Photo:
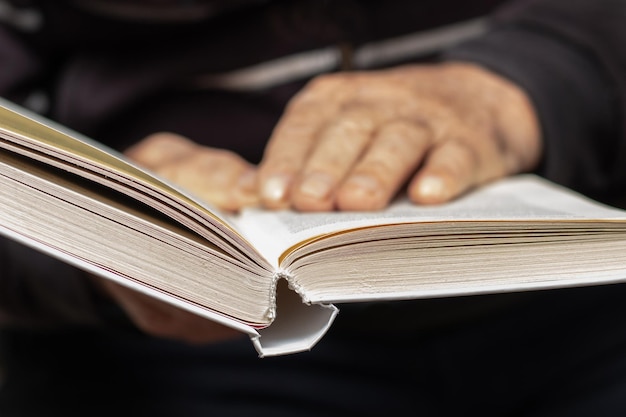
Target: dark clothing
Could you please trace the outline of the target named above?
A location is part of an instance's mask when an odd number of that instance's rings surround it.
[[[349,322],[355,313],[343,309],[331,331],[310,353],[258,359],[248,339],[198,348],[147,337],[129,327],[63,328],[35,331],[21,329],[2,333],[9,381],[0,393],[1,417],[48,416],[88,416],[92,417],[135,416],[167,417],[176,416],[388,416],[585,417],[626,415],[626,339],[625,286],[610,287],[596,287],[537,292],[508,305],[508,295],[497,296],[502,307],[487,316],[461,318],[447,325],[413,331],[380,332],[376,322],[369,330],[353,329]],[[422,307],[410,302],[384,306],[397,322],[411,327],[411,316],[422,311],[442,312],[462,306],[444,300],[424,300]],[[494,302],[494,296],[482,296],[464,300],[469,307]]]
[[[413,415],[436,416],[515,416],[554,417],[623,416],[626,411],[624,397],[626,365],[623,298],[626,291],[605,291],[601,287],[538,293],[523,303],[501,308],[498,314],[435,329],[379,335],[372,332],[349,331],[341,320],[312,352],[283,357],[258,359],[248,340],[193,349],[180,344],[150,339],[129,329],[77,328],[42,331],[8,331],[3,334],[9,373],[15,373],[0,396],[1,416],[156,416],[347,416]],[[489,299],[477,297],[476,304]],[[442,302],[430,299],[431,306]]]
[[[207,145],[229,148],[256,162],[287,100],[315,73],[345,69],[368,69],[405,63],[451,59],[476,61],[512,79],[528,91],[540,116],[546,151],[539,174],[610,203],[626,188],[625,128],[626,41],[626,3],[621,0],[458,1],[454,0],[368,1],[95,1],[20,1],[0,30],[0,94],[120,150],[155,131],[175,131]],[[626,415],[626,285],[497,295],[344,306],[331,332],[310,352],[286,357],[258,359],[248,340],[198,348],[144,336],[131,325],[118,308],[99,298],[79,272],[11,242],[0,241],[0,317],[11,323],[0,334],[0,360],[5,362],[5,385],[0,391],[0,416],[143,415],[157,416],[244,415],[375,415],[404,412],[418,415],[551,416]],[[435,47],[406,48],[394,55],[391,48],[375,48],[382,40],[398,40],[417,32],[437,41],[437,28],[465,21],[467,32],[452,26],[448,34],[463,33],[472,39],[434,42]],[[304,58],[313,72],[292,71],[290,77],[273,77],[256,65],[268,62],[284,70],[281,58]],[[250,69],[258,78],[244,76]]]

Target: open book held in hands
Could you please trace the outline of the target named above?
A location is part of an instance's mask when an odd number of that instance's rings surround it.
[[[123,156],[74,132],[3,101],[0,107],[0,233],[85,270],[117,282],[249,334],[260,356],[285,354],[309,349],[321,338],[337,314],[336,303],[412,299],[611,283],[626,280],[626,212],[598,204],[530,174],[497,181],[443,206],[415,206],[402,198],[381,212],[296,213],[288,211],[270,212],[251,208],[235,216],[222,213],[176,187],[125,160]]]

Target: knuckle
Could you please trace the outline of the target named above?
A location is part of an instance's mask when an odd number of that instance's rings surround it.
[[[319,75],[310,80],[294,97],[290,102],[288,107],[295,105],[304,105],[312,102],[317,104],[322,100],[335,97],[340,93],[349,89],[347,84],[350,84],[350,78],[345,77],[345,75],[336,73]]]
[[[399,171],[406,171],[397,161],[392,158],[383,158],[372,159],[362,164],[362,166],[357,170],[355,170],[354,175],[366,175],[374,178],[382,185],[387,185],[397,177]]]
[[[423,143],[430,140],[433,128],[428,123],[419,121],[412,121],[404,119],[389,121],[381,130],[380,135],[386,146],[396,151],[401,152],[412,149],[418,146],[421,148]]]
[[[427,125],[405,120],[396,120],[386,124],[379,130],[374,147],[372,159],[379,160],[384,160],[387,164],[391,164],[399,168],[407,166],[412,166],[421,160],[429,144],[433,142],[431,130]]]
[[[281,143],[292,143],[296,140],[305,139],[313,135],[318,129],[318,123],[312,115],[317,115],[318,113],[316,106],[305,105],[301,105],[296,107],[292,107],[288,112],[288,117],[281,120],[275,129],[272,142],[270,144],[277,141]]]

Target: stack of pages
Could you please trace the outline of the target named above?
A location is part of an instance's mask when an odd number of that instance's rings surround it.
[[[250,209],[236,215],[225,214],[126,160],[123,156],[89,139],[6,102],[0,102],[0,234],[47,253],[73,265],[247,333],[261,356],[277,355],[308,350],[324,335],[337,313],[336,303],[400,300],[614,283],[626,280],[626,212],[591,201],[571,191],[528,174],[497,181],[446,205],[417,207],[402,197],[381,212],[303,213]]]

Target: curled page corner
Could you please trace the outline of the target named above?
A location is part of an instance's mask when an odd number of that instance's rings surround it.
[[[260,357],[276,356],[302,352],[311,350],[314,346],[324,335],[330,327],[339,311],[333,304],[306,304],[297,292],[289,288],[286,279],[280,279],[277,286],[277,309],[275,319],[270,326],[258,331],[259,335],[252,335],[251,340]]]

